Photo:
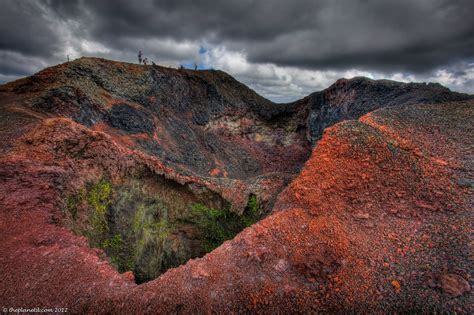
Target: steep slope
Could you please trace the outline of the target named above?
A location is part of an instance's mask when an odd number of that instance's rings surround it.
[[[266,310],[264,298],[275,307],[293,307],[304,312],[309,309],[332,310],[340,303],[345,310],[371,302],[345,286],[344,300],[334,296],[325,274],[338,273],[344,259],[356,262],[340,275],[380,273],[378,265],[363,266],[357,252],[378,261],[380,254],[392,251],[391,242],[375,242],[368,233],[393,238],[387,230],[399,230],[404,243],[415,223],[402,221],[412,216],[435,228],[432,237],[440,237],[423,256],[436,259],[437,272],[446,257],[436,258],[439,252],[455,253],[460,257],[454,264],[463,271],[446,270],[453,280],[465,285],[455,274],[467,280],[465,232],[469,206],[466,202],[472,185],[472,145],[468,138],[472,107],[472,96],[454,93],[438,85],[374,81],[363,78],[340,80],[325,90],[291,104],[273,104],[221,71],[193,71],[127,64],[92,58],[82,59],[47,69],[35,75],[0,87],[0,187],[2,274],[9,275],[2,280],[1,300],[10,305],[67,305],[76,311],[144,311],[151,304],[159,310],[243,310],[251,307]],[[190,262],[145,285],[136,286],[132,281],[145,282],[195,257],[201,256],[273,210],[273,214],[200,260]],[[391,294],[380,299],[388,309],[409,308],[409,303],[423,308],[407,295],[398,300]],[[325,128],[345,119],[361,118],[360,122],[347,122],[330,129],[313,151],[313,147]],[[346,279],[348,285],[372,290],[368,278]],[[418,279],[406,293],[418,298],[425,294]],[[446,305],[446,309],[467,308],[464,296]],[[426,308],[442,310],[443,293]],[[438,232],[451,217],[457,230]],[[316,208],[325,213],[325,224],[314,222]],[[459,239],[459,244],[448,251],[446,237]],[[425,216],[427,212],[441,208],[455,211]],[[413,271],[412,262],[402,261],[400,269]],[[208,301],[201,305],[187,304],[186,299]],[[296,179],[273,204],[283,188],[298,175]],[[387,264],[399,258],[387,253]],[[380,107],[394,107],[362,116]],[[331,296],[322,303],[321,290]],[[394,212],[383,214],[389,204]],[[437,105],[414,105],[422,103],[441,103]],[[413,256],[423,252],[416,247]]]

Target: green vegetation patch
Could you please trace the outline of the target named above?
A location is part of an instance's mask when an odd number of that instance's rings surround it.
[[[107,236],[109,229],[107,217],[112,198],[112,187],[110,183],[105,180],[102,180],[93,185],[90,185],[87,194],[87,202],[89,206],[89,224],[92,226],[88,230],[88,236],[93,245],[99,247]]]
[[[230,211],[229,207],[222,209],[216,209],[208,207],[203,204],[199,203],[192,205],[192,221],[198,228],[202,232],[204,240],[203,245],[203,249],[205,252],[209,252],[219,246],[225,241],[231,239],[237,234],[245,228],[253,224],[259,220],[261,216],[259,204],[255,195],[251,195],[244,213],[240,215]]]

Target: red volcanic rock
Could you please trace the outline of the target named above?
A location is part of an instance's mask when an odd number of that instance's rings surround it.
[[[457,297],[462,295],[465,293],[470,292],[471,288],[469,283],[465,279],[460,276],[456,274],[444,274],[440,276],[440,284],[443,291],[447,294],[453,297]]]
[[[139,66],[94,59],[85,59],[47,69],[36,75],[0,87],[0,133],[0,300],[3,307],[66,307],[73,313],[311,313],[472,312],[469,271],[473,269],[469,250],[472,212],[472,190],[465,184],[473,175],[472,143],[474,104],[470,96],[453,93],[437,85],[408,84],[362,79],[340,80],[328,89],[291,104],[276,105],[264,99],[222,72],[178,70]],[[236,212],[244,217],[257,201],[263,203],[267,216],[205,255],[199,249],[205,236],[193,223],[192,205],[203,204],[211,216],[231,218]],[[125,258],[113,250],[133,243],[142,255],[133,261],[135,268],[118,271],[115,262]],[[96,219],[106,209],[109,238],[94,243],[92,230],[83,231]],[[142,279],[147,271],[157,278],[138,285],[133,280]],[[228,207],[235,212],[210,211]]]
[[[135,279],[134,275],[132,271],[128,271],[122,274],[123,278],[130,282],[134,282],[135,280]]]

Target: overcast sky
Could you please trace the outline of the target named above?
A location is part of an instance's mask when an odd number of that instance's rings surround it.
[[[264,96],[279,102],[295,100],[313,92],[325,88],[339,78],[363,75],[372,78],[384,78],[405,81],[431,81],[440,83],[458,91],[474,93],[474,0],[399,0],[395,1],[375,0],[244,0],[228,1],[206,0],[143,0],[137,1],[115,0],[66,1],[54,0],[35,1],[19,0],[0,0],[0,83],[6,82],[35,73],[45,67],[66,61],[66,57],[95,56],[136,63],[138,50],[142,50],[145,56],[161,65],[199,64],[201,68],[212,68],[226,71]]]

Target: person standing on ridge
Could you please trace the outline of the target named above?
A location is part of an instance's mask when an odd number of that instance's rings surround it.
[[[147,65],[148,60],[149,59],[145,57],[143,60],[143,64],[146,65]]]
[[[138,59],[140,65],[142,62],[142,51],[139,51],[138,54]]]

